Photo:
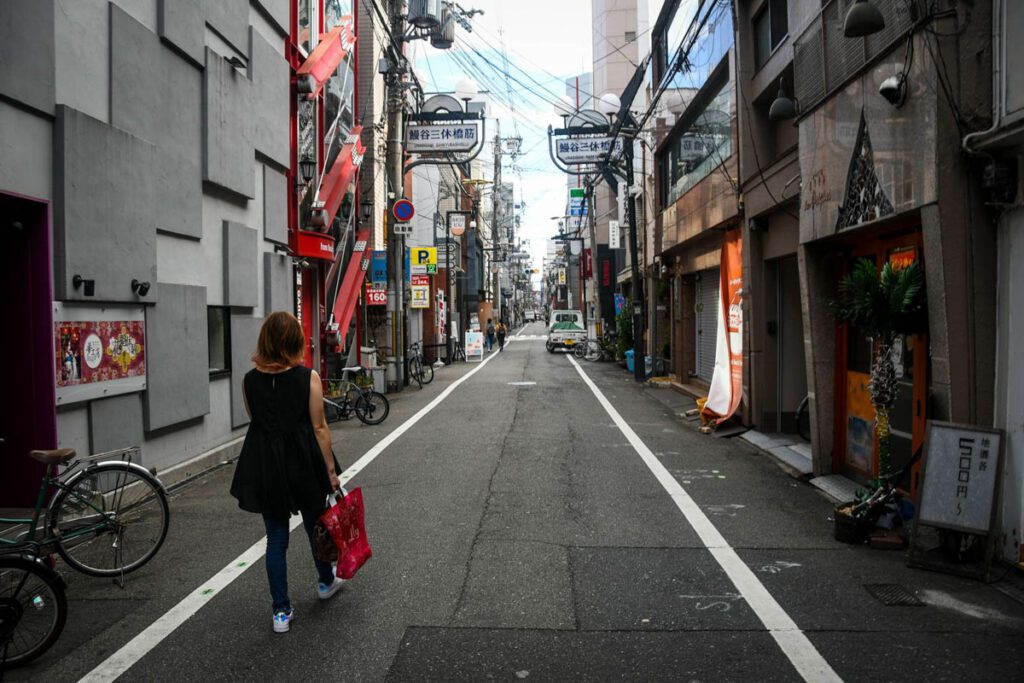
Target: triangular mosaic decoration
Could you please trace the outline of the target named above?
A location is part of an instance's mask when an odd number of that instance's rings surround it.
[[[839,208],[836,227],[837,231],[893,214],[895,210],[885,193],[875,172],[872,145],[862,109],[856,142],[847,177],[847,183],[843,202]]]

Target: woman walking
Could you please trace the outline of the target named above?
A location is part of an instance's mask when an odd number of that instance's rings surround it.
[[[499,352],[503,350],[507,333],[507,328],[505,322],[499,322],[497,329],[497,341],[499,349]]]
[[[307,536],[311,536],[315,522],[324,509],[327,496],[340,487],[336,463],[331,448],[331,435],[323,413],[322,388],[318,374],[300,365],[306,345],[300,322],[290,313],[274,312],[263,323],[252,359],[256,367],[243,377],[243,396],[251,419],[231,485],[231,494],[237,499],[241,509],[263,515],[267,535],[266,567],[273,607],[273,631],[280,633],[287,632],[295,615],[288,593],[286,555],[289,539],[289,516],[300,512]],[[340,589],[344,581],[335,577],[331,564],[314,559],[319,581],[317,592],[319,599],[328,599]]]

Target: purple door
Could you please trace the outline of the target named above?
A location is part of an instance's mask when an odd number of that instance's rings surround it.
[[[20,507],[33,505],[43,467],[28,457],[30,449],[55,448],[56,433],[51,270],[48,204],[0,192],[0,312],[0,374],[3,378],[0,408],[0,507]]]

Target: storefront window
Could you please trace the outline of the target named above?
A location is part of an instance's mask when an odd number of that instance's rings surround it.
[[[663,206],[668,206],[722,164],[732,153],[732,87],[727,81],[712,99],[692,117],[691,122],[674,133],[659,161],[661,168]]]

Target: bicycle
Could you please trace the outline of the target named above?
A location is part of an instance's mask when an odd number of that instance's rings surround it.
[[[378,425],[388,416],[390,409],[389,401],[384,395],[369,388],[361,387],[347,378],[337,380],[328,380],[329,385],[335,385],[337,389],[337,395],[333,398],[324,398],[325,415],[328,422],[350,419],[354,415],[363,423],[369,425]],[[360,365],[342,368],[343,373],[356,373],[365,378],[364,370]]]
[[[810,428],[809,405],[809,395],[803,398],[797,410],[795,420],[798,433],[806,442],[811,440]]]
[[[20,666],[38,657],[56,642],[65,625],[68,609],[64,582],[58,573],[39,558],[39,545],[34,543],[23,543],[4,550],[0,558],[0,680],[7,666]]]
[[[154,557],[164,542],[169,524],[169,509],[166,491],[159,479],[131,459],[140,449],[134,447],[77,460],[75,449],[33,450],[28,455],[46,466],[31,518],[0,518],[0,524],[27,525],[27,530],[16,539],[0,539],[0,547],[16,547],[28,542],[43,548],[53,547],[69,566],[85,574],[100,577],[120,577],[123,586],[123,576],[141,567]],[[41,538],[37,538],[46,497],[52,488],[58,489],[46,509]],[[97,461],[97,458],[119,455],[121,460]],[[57,470],[62,466],[67,466],[63,473]]]
[[[434,376],[433,366],[426,362],[422,352],[422,342],[414,342],[410,348],[408,356],[409,374],[418,384],[421,389],[424,384],[429,384],[432,380]]]
[[[594,362],[614,359],[616,341],[613,334],[606,332],[598,339],[589,339],[583,344],[584,348],[583,357],[586,361]]]

